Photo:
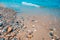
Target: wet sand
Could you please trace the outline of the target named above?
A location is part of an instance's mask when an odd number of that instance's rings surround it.
[[[32,15],[28,15],[24,14],[26,15],[23,14],[21,15],[17,18],[20,19],[19,17],[23,16],[22,17],[24,18],[24,23],[23,21],[24,25],[25,26],[28,28],[24,29],[24,31],[22,35],[25,37],[21,37],[24,38],[21,40],[27,40],[29,39],[24,36],[24,33],[28,30],[33,30],[33,37],[30,39],[28,40],[51,40],[50,36],[49,35],[49,31],[50,33],[49,28],[54,27],[56,29],[56,33],[55,33],[59,38],[60,36],[59,34],[60,32],[59,33],[60,27],[59,29],[60,24],[59,26],[60,22],[58,21],[59,20],[55,18],[57,17],[49,15],[45,16]],[[31,21],[34,20],[35,20],[35,22]]]

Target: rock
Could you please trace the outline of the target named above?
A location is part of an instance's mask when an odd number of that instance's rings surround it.
[[[5,40],[5,38],[0,38],[0,40]]]

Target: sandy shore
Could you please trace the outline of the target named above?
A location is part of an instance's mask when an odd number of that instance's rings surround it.
[[[27,15],[21,14],[23,15],[18,16],[18,19],[22,20],[19,18],[22,17],[24,18],[24,23],[23,21],[25,27],[26,26],[27,27],[24,31],[22,35],[24,36],[22,40],[27,40],[29,39],[25,37],[24,34],[27,30],[32,30],[33,32],[33,37],[30,39],[28,40],[51,40],[50,36],[49,35],[50,30],[49,29],[54,27],[56,30],[55,29],[56,33],[55,34],[59,37],[60,37],[59,32],[60,34],[59,29],[60,31],[59,25],[60,27],[59,23],[60,24],[58,20],[59,19],[57,19],[53,16],[48,16],[50,15],[44,16],[40,16],[34,15],[36,16],[31,15]],[[35,21],[32,21],[33,20]]]
[[[33,16],[31,12],[31,16],[28,12],[28,14],[24,13],[18,14],[16,16],[16,12],[11,9],[4,8],[6,9],[2,9],[0,13],[0,19],[1,17],[0,23],[0,40],[1,40],[1,38],[5,38],[5,40],[14,40],[14,38],[17,38],[17,40],[50,40],[55,39],[55,40],[60,38],[60,31],[59,33],[60,29],[60,18],[57,17],[49,14],[45,15],[46,14],[39,15],[41,14],[37,15],[39,14],[35,15],[37,14],[34,15],[33,13]],[[2,39],[2,40],[3,40],[4,39]]]

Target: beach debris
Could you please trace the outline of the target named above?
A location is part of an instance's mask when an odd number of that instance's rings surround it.
[[[39,21],[32,19],[32,23],[33,22],[37,23]]]
[[[13,38],[12,40],[19,40],[17,38]]]
[[[32,28],[35,28],[35,25],[32,25]]]
[[[7,33],[11,32],[12,31],[12,27],[9,25],[7,29]]]
[[[1,34],[2,30],[0,30],[0,35],[2,35],[2,32]]]
[[[3,21],[1,19],[0,21],[0,27],[4,26],[3,25]]]
[[[56,39],[51,39],[54,40]]]
[[[57,35],[54,35],[54,39],[56,40],[60,40],[60,36],[59,38]]]
[[[57,35],[56,30],[56,28],[52,28],[51,27],[50,32],[49,34],[51,39],[54,40],[60,40],[60,39]]]
[[[34,33],[35,32],[38,30],[34,29]]]
[[[19,25],[19,22],[17,20],[16,25]]]
[[[50,28],[50,34],[49,32],[50,36],[54,36],[55,28]]]
[[[26,38],[31,39],[33,36],[33,31],[29,30],[28,30],[26,34]]]
[[[3,34],[5,35],[9,34],[12,30],[12,28],[9,24],[6,29],[6,32]]]
[[[2,19],[3,15],[1,13],[0,16],[0,21]]]
[[[51,36],[49,37],[53,37],[54,36],[53,31],[50,31],[49,35]]]

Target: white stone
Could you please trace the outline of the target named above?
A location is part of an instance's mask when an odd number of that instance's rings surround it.
[[[35,27],[35,25],[31,25],[34,27]]]
[[[37,31],[35,28],[34,32]]]
[[[37,20],[34,22],[39,22]]]

